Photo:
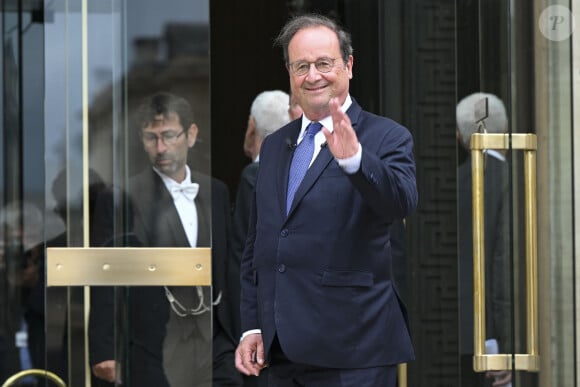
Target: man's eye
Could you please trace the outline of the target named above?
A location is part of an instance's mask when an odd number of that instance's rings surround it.
[[[308,69],[309,65],[306,63],[300,63],[296,65],[296,70],[297,72],[301,72]]]
[[[331,67],[331,63],[327,61],[321,61],[317,62],[317,68],[322,68],[326,69]]]

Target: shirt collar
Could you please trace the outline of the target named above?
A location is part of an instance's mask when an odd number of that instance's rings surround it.
[[[321,120],[318,121],[326,128],[331,132],[333,132],[333,125],[332,118],[329,114],[329,116],[325,117]],[[304,134],[306,127],[313,121],[309,120],[304,114],[302,115],[301,130],[298,138],[302,138]],[[345,113],[352,104],[352,99],[349,93],[340,109]]]
[[[503,161],[505,162],[506,160],[505,156],[496,150],[494,149],[487,149],[483,151],[485,152],[483,153],[488,154],[488,155],[498,159],[498,160]]]
[[[187,164],[186,166],[185,164],[186,174],[185,179],[180,183],[177,182],[173,179],[156,168],[154,166],[153,169],[161,178],[164,184],[170,192],[172,187],[176,187],[190,185],[191,183],[191,173],[190,169]]]

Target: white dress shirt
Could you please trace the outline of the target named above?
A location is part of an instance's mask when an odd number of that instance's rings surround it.
[[[362,154],[362,148],[359,142],[359,148],[357,154],[345,159],[339,159],[335,158],[341,168],[343,168],[346,173],[351,174],[357,172],[360,166]],[[314,151],[310,166],[318,155],[322,147],[325,143],[325,138],[323,133],[320,131],[314,136]],[[298,144],[303,140],[306,129],[311,122],[303,113],[302,117],[301,130],[298,137],[297,144]],[[334,131],[332,117],[328,116],[317,122],[319,122],[332,133]],[[349,94],[340,108],[345,113],[352,104],[352,99],[350,95]]]
[[[177,211],[191,247],[197,247],[198,227],[198,216],[194,198],[195,199],[199,185],[191,182],[191,173],[189,168],[186,164],[186,178],[180,183],[178,183],[173,179],[154,168],[155,172],[161,177],[167,189],[171,194]]]

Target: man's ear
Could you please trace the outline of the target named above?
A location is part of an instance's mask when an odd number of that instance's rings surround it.
[[[254,136],[256,132],[257,128],[256,129],[256,124],[255,120],[253,116],[249,116],[248,123],[247,131],[247,135],[251,135]]]
[[[198,133],[198,128],[196,124],[195,123],[191,125],[187,131],[188,137],[187,139],[188,143],[188,147],[192,148],[196,141]]]
[[[251,159],[254,151],[257,134],[257,131],[254,117],[250,115],[248,119],[248,123],[244,138],[244,142],[243,146],[244,154]]]
[[[460,131],[458,130],[456,130],[456,137],[460,144],[463,145],[463,139]]]

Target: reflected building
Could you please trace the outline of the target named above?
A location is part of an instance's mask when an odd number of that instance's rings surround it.
[[[209,174],[211,164],[210,83],[209,34],[209,26],[204,24],[167,23],[162,36],[156,37],[139,37],[132,42],[133,62],[124,76],[99,92],[91,104],[89,111],[90,140],[92,149],[98,150],[91,153],[91,164],[95,166],[106,181],[112,181],[115,145],[121,147],[127,147],[129,158],[126,164],[130,174],[138,171],[148,162],[142,151],[137,129],[133,119],[133,112],[142,99],[160,91],[167,91],[184,97],[190,102],[194,110],[194,118],[199,128],[199,134],[195,145],[190,154],[190,162],[199,170]],[[119,114],[115,104],[119,95],[126,91],[127,108],[124,114]],[[116,138],[111,138],[111,126],[115,126],[112,132]]]

